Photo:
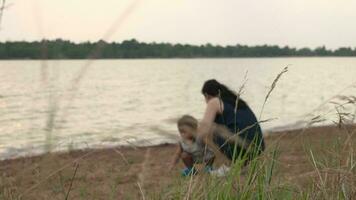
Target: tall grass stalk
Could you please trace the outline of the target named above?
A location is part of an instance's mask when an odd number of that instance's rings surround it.
[[[310,149],[310,154],[312,162],[316,172],[317,172],[319,178],[321,185],[320,183],[321,189],[322,191],[325,199],[327,199],[328,196],[326,191],[325,182],[322,177],[319,169],[317,165],[316,161],[314,157],[313,151],[311,150]]]
[[[72,188],[73,182],[77,172],[79,165],[79,163],[76,163],[76,165],[75,170],[71,179],[69,188],[66,195],[65,200],[68,200],[70,192]]]
[[[234,116],[234,120],[236,123],[237,119],[237,110],[240,97],[242,94],[244,89],[247,82],[247,76],[248,72],[247,70],[244,77],[244,81],[237,92],[236,95],[237,96],[235,101]],[[234,129],[236,133],[237,131],[237,127],[235,122]]]
[[[6,0],[2,0],[1,2],[0,11],[0,31],[1,29],[1,24],[4,11],[5,10]]]
[[[267,94],[265,97],[264,101],[263,102],[259,117],[260,120],[262,116],[262,114],[264,110],[265,105],[272,92],[275,88],[277,84],[277,83],[282,76],[282,75],[288,71],[288,67],[291,65],[287,65],[276,77],[273,81]]]
[[[145,195],[142,188],[141,184],[138,182],[137,183],[138,186],[142,199],[143,200],[147,199],[145,197]]]

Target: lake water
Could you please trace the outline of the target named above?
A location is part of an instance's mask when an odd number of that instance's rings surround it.
[[[275,119],[261,125],[266,132],[273,129],[287,129],[303,127],[312,117],[320,115],[327,120],[322,125],[329,124],[336,120],[335,104],[324,102],[336,95],[353,95],[356,91],[356,87],[350,87],[356,82],[356,58],[252,58],[250,59],[149,59],[127,60],[97,60],[90,62],[84,60],[22,61],[0,61],[0,159],[40,153],[47,149],[54,151],[88,147],[96,148],[119,145],[148,145],[175,141],[178,135],[175,122],[182,114],[190,114],[200,119],[203,114],[205,106],[204,99],[200,92],[203,82],[213,77],[237,91],[247,78],[242,98],[246,100],[259,117],[264,99],[275,77],[285,66],[289,65],[289,71],[282,76],[267,102],[263,111],[261,119]],[[345,106],[348,113],[355,113],[355,106]]]

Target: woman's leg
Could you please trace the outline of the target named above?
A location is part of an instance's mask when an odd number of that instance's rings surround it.
[[[231,144],[240,146],[242,148],[247,149],[250,143],[242,138],[237,134],[232,133],[231,131],[224,126],[222,125],[215,124],[213,125],[213,129],[212,131],[213,137],[216,136],[220,137],[224,139],[226,144],[230,143]]]
[[[228,129],[225,126],[214,123],[209,129],[208,134],[202,139],[204,139],[204,143],[212,149],[215,154],[215,156],[223,159],[225,163],[230,163],[232,159],[233,155],[233,151],[229,150],[232,149],[227,147],[229,146],[235,146],[235,145],[241,148],[242,149],[247,149],[249,144],[249,143],[238,135],[233,133]]]
[[[232,133],[229,129],[222,125],[214,124],[212,134],[213,134],[212,138],[217,145],[218,145],[220,149],[229,160],[234,162],[237,159],[243,159],[248,148],[249,142],[237,134]]]
[[[212,157],[206,160],[205,161],[206,166],[208,166],[212,167],[213,164],[215,159],[215,156]]]

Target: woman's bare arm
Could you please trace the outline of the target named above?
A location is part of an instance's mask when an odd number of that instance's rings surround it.
[[[226,158],[223,160],[228,161],[225,155],[221,153],[220,148],[213,141],[213,136],[214,134],[218,134],[226,140],[226,142],[237,144],[243,148],[247,148],[248,145],[249,144],[237,135],[233,134],[226,128],[224,128],[215,124],[214,122],[216,115],[222,113],[223,111],[223,105],[220,104],[220,100],[217,98],[212,98],[207,104],[206,110],[202,120],[199,125],[197,133],[197,138],[205,142],[205,144],[211,148],[217,156],[218,155],[222,158]]]
[[[217,114],[222,113],[222,107],[220,104],[220,100],[217,98],[212,98],[207,104],[207,105],[203,118],[199,124],[197,132],[197,139],[202,140],[206,145],[212,149],[216,156],[223,159],[224,161],[229,162],[229,161],[226,157],[220,150],[218,146],[213,142],[213,132],[215,127],[214,125],[214,121]]]
[[[201,139],[207,136],[212,130],[212,126],[215,119],[216,115],[222,112],[219,99],[217,98],[212,98],[207,104],[203,118],[200,123],[198,127],[197,133],[197,137]]]

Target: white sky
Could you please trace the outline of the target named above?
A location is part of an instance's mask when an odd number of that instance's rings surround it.
[[[163,42],[199,44],[209,43],[225,45],[244,44],[249,45],[274,44],[282,46],[287,45],[300,48],[305,46],[313,48],[324,45],[328,48],[337,48],[343,46],[356,47],[356,0],[138,0],[138,2],[125,18],[121,18],[122,22],[116,26],[116,32],[105,40],[119,42],[126,39],[135,38],[140,41],[151,42]],[[127,9],[135,0],[7,0],[7,4],[12,4],[4,13],[1,25],[0,36],[0,41],[13,40],[38,40],[44,37],[51,39],[62,38],[78,42],[87,40],[96,41],[102,38],[109,28]]]

